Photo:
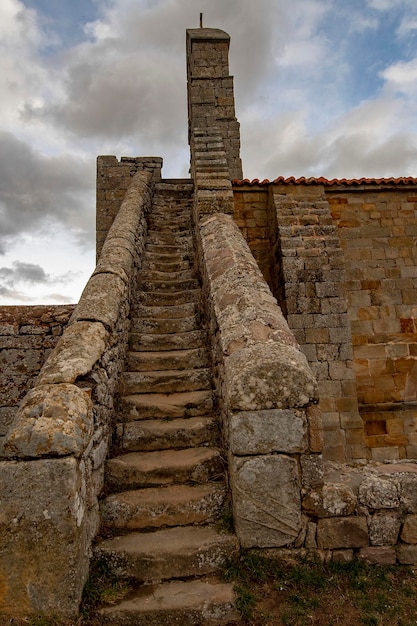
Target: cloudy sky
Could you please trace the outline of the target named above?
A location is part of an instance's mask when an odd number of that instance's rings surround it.
[[[204,12],[204,26],[222,28],[231,34],[230,66],[235,79],[236,111],[241,125],[242,155],[245,178],[274,178],[280,176],[372,177],[417,175],[417,0],[181,0],[0,0],[0,304],[19,304],[76,302],[94,265],[95,183],[95,155],[163,156],[165,177],[188,176],[185,57],[185,28],[198,27],[200,10]]]

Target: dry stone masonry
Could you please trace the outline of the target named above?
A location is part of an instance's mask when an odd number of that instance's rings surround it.
[[[358,557],[372,563],[417,565],[417,246],[417,179],[334,181],[315,179],[242,180],[239,132],[228,60],[230,37],[221,30],[203,28],[186,31],[190,164],[191,178],[182,181],[161,178],[162,158],[100,156],[97,162],[97,265],[76,307],[1,307],[0,312],[0,619],[40,613],[76,618],[89,570],[97,558],[122,579],[134,579],[136,592],[114,605],[97,609],[95,623],[133,625],[194,624],[214,625],[239,623],[233,588],[218,579],[219,568],[242,547],[286,558],[308,554],[344,562]],[[232,515],[234,531],[222,531],[220,521]]]

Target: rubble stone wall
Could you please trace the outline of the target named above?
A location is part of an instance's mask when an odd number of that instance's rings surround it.
[[[56,344],[68,322],[75,305],[60,305],[56,306],[0,306],[0,442],[14,418],[18,406],[23,397],[31,387],[47,357]]]
[[[127,351],[131,292],[142,257],[147,227],[146,217],[151,204],[151,173],[139,172],[134,176],[104,244],[96,269],[88,282],[65,330],[44,364],[32,390],[25,396],[5,437],[0,453],[0,492],[2,496],[2,515],[0,519],[0,569],[1,573],[0,614],[16,616],[39,612],[73,617],[77,614],[83,588],[88,572],[91,544],[99,525],[98,497],[103,485],[105,459],[107,455],[114,411],[114,396]]]

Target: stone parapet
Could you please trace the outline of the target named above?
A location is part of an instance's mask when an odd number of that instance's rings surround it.
[[[321,445],[319,417],[312,410],[317,399],[317,384],[304,356],[300,350],[246,243],[232,218],[223,213],[201,218],[197,237],[208,315],[210,322],[219,398],[223,420],[225,444],[229,457],[229,475],[232,492],[235,529],[242,546],[260,548],[293,544],[302,532],[301,485],[305,483],[307,491],[314,480],[308,478],[314,465],[316,478],[320,484]]]
[[[108,234],[97,266],[84,291],[67,327],[45,363],[32,390],[25,396],[5,437],[1,452],[0,475],[2,484],[19,483],[18,493],[9,488],[2,491],[2,506],[8,513],[2,516],[0,538],[0,568],[3,573],[3,593],[0,597],[0,614],[14,616],[31,612],[53,612],[65,616],[76,615],[88,572],[91,543],[98,529],[98,496],[103,486],[104,468],[112,426],[115,393],[127,350],[131,292],[142,257],[146,232],[146,218],[151,202],[151,173],[142,171],[134,175]]]

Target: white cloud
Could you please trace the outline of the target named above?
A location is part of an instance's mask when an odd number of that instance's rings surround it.
[[[415,58],[407,62],[400,61],[391,65],[381,73],[386,82],[386,87],[387,91],[398,92],[411,97],[417,93],[417,58]]]

